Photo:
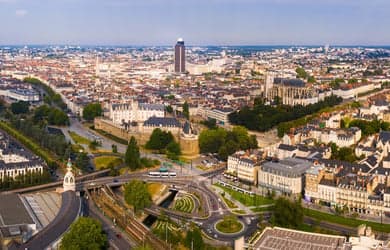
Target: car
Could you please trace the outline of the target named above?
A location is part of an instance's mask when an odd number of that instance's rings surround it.
[[[121,238],[121,234],[117,233],[116,236],[117,238]]]
[[[116,183],[119,181],[117,179],[113,179],[113,182]]]

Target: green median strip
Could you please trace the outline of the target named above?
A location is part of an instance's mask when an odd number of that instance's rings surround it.
[[[0,121],[0,128],[2,129],[21,143],[29,149],[34,153],[39,156],[43,159],[50,165],[56,161],[51,155],[50,153],[42,148],[36,143],[29,138],[25,136],[20,132],[12,127],[7,123],[3,121]]]
[[[326,213],[315,210],[304,208],[304,215],[321,221],[333,223],[356,228],[360,225],[364,224],[371,227],[374,231],[390,233],[390,224],[383,224],[375,222],[362,220],[351,218],[344,217],[336,215]]]

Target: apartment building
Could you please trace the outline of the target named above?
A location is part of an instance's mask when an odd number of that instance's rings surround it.
[[[295,195],[301,194],[304,188],[305,182],[304,183],[306,170],[310,168],[314,164],[307,160],[295,158],[286,158],[278,161],[270,161],[262,163],[258,172],[258,186],[263,189],[268,190],[275,191],[282,194]]]
[[[257,185],[258,172],[260,163],[262,159],[261,155],[256,151],[239,151],[234,154],[228,157],[227,166],[227,172],[236,177],[242,182],[250,184]]]

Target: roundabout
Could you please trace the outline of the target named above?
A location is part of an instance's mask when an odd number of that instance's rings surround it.
[[[239,220],[233,215],[228,215],[215,222],[214,227],[214,228],[218,233],[228,235],[235,235],[239,234],[244,231],[245,227],[244,223]]]

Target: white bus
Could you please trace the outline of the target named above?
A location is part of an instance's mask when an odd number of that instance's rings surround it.
[[[158,178],[165,177],[175,177],[177,176],[176,172],[149,172],[148,175],[150,177],[160,177]]]

